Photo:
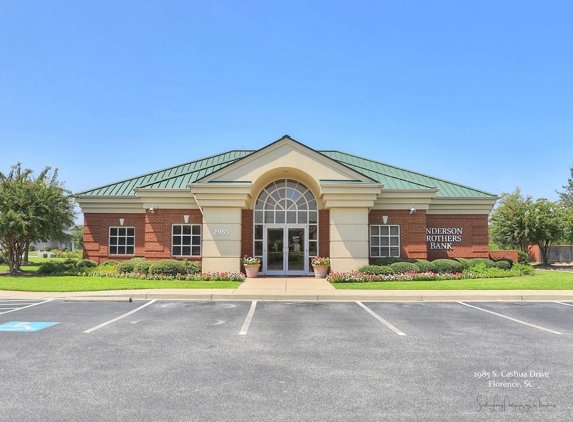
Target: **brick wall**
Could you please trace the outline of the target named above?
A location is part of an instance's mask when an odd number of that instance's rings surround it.
[[[253,243],[254,236],[253,229],[253,210],[242,210],[241,245],[241,255],[254,256]]]
[[[319,256],[326,257],[330,256],[330,210],[319,210],[319,218],[318,231],[319,239],[318,252]]]
[[[409,210],[371,210],[369,216],[369,224],[384,224],[382,216],[388,216],[387,225],[400,225],[400,254],[401,258],[418,259],[432,259],[456,257],[473,258],[489,258],[488,237],[488,215],[469,215],[463,214],[441,215],[427,215],[423,209],[411,214]],[[426,228],[462,228],[462,242],[452,242],[452,250],[431,249],[427,240]],[[370,258],[370,263],[374,262],[377,258]]]
[[[518,262],[518,251],[516,250],[499,250],[491,251],[490,249],[489,254],[490,259],[494,260],[498,260],[503,258],[512,260],[514,262]]]
[[[427,259],[426,239],[425,234],[427,216],[424,210],[419,210],[411,215],[409,210],[371,210],[369,214],[369,225],[384,225],[383,216],[388,216],[387,225],[400,225],[400,256],[403,258],[418,259]],[[371,258],[370,262],[374,261],[378,258]]]
[[[151,260],[155,260],[171,258],[171,224],[184,224],[183,215],[190,215],[188,224],[202,224],[202,216],[200,210],[175,210],[161,209],[152,214],[148,212],[144,214],[88,213],[84,214],[84,258],[93,260],[99,263],[111,259],[118,261],[125,261],[135,257],[144,257]],[[124,218],[124,227],[135,227],[135,255],[108,255],[109,227],[120,226],[119,218]],[[200,257],[186,257],[190,260],[200,260]]]
[[[461,236],[462,242],[452,242],[452,250],[436,249],[430,249],[428,245],[428,259],[448,258],[461,257],[470,259],[473,258],[489,258],[488,235],[488,215],[455,214],[449,215],[427,215],[427,228],[461,228],[462,232]]]

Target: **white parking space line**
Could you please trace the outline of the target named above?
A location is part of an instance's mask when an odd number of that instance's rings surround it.
[[[573,304],[565,303],[556,301],[553,303],[561,304],[567,306],[573,307]]]
[[[151,301],[125,314],[92,328],[85,331],[83,332],[86,333],[90,333],[98,329],[113,323],[130,315],[135,313],[144,308],[156,302],[156,300],[151,300]]]
[[[239,335],[246,335],[247,333],[255,311],[257,303],[257,301],[253,301],[250,308],[249,312],[239,333]]]
[[[356,303],[364,309],[371,315],[375,318],[393,331],[397,334],[402,336],[406,336],[406,334],[397,328],[387,321],[382,318],[365,305],[358,301]]]
[[[29,305],[17,308],[18,309],[13,309],[8,311],[0,312],[0,315],[6,314],[12,312],[18,311],[24,309],[34,306],[40,305],[51,301],[54,299],[48,299],[48,300],[41,302],[36,303]]]
[[[556,334],[560,335],[564,333],[559,332],[549,329],[532,324],[510,317],[482,308],[462,302],[457,302],[457,303],[485,312],[504,318],[521,324],[535,328],[555,334]]]

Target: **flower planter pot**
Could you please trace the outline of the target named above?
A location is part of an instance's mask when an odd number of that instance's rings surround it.
[[[326,278],[328,272],[329,266],[330,265],[318,266],[317,266],[313,265],[314,273],[316,278]]]
[[[257,278],[258,276],[259,269],[261,265],[259,264],[244,264],[246,274],[247,278]]]

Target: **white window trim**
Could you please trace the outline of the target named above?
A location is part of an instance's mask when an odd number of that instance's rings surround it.
[[[171,256],[180,258],[181,257],[191,257],[196,258],[202,256],[202,224],[172,224],[171,237]],[[180,234],[183,242],[183,236],[191,236],[191,245],[186,245],[180,244],[176,245],[173,243],[174,231],[175,226],[191,226],[191,234],[187,235]],[[184,254],[176,255],[174,253],[174,247],[179,247],[183,248],[185,246],[189,246],[191,254],[189,255],[182,255]],[[193,247],[199,247],[199,255],[192,255]],[[194,236],[193,232],[193,227],[195,226],[199,227],[199,234]],[[199,245],[193,245],[193,237],[199,237]]]
[[[377,225],[369,225],[369,255],[371,258],[400,257],[401,253],[401,233],[399,225],[387,225],[389,224]],[[372,248],[377,248],[379,255],[381,248],[388,248],[389,252],[393,248],[398,248],[398,255],[396,256],[388,255],[390,256],[378,255],[372,255]],[[376,237],[380,239],[385,238],[389,238],[389,246],[382,246],[379,242],[379,245],[372,245],[372,237]],[[388,235],[380,235],[382,234],[374,235],[372,233],[372,227],[378,227],[380,233],[382,227],[388,227]],[[398,235],[390,235],[391,227],[398,227]],[[398,245],[390,245],[390,238],[398,238]]]
[[[134,226],[110,226],[108,230],[108,256],[135,256],[135,233],[136,231]],[[111,254],[111,236],[112,238],[111,231],[113,229],[118,229],[118,234],[120,229],[126,229],[126,236],[122,236],[128,239],[127,233],[127,229],[131,229],[130,228],[134,230],[133,241],[133,248],[134,252],[132,254],[126,253],[117,253]],[[123,246],[127,247],[132,245],[122,245],[116,244],[115,247]],[[119,234],[113,237],[118,239],[120,238]],[[133,236],[128,236],[131,237]]]

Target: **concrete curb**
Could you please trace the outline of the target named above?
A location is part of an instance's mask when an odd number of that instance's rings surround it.
[[[573,301],[573,291],[559,294],[552,294],[545,291],[538,294],[531,292],[507,293],[503,294],[495,293],[457,293],[453,290],[451,294],[440,292],[433,294],[415,294],[412,290],[410,294],[390,294],[379,291],[374,291],[364,294],[357,292],[346,294],[342,291],[337,291],[337,294],[286,294],[244,293],[207,293],[199,290],[195,292],[183,291],[179,293],[168,292],[162,293],[160,289],[149,292],[136,293],[131,292],[127,295],[119,290],[117,295],[109,292],[102,294],[97,293],[74,296],[55,292],[49,295],[40,292],[36,297],[31,291],[28,295],[0,296],[0,299],[51,299],[75,302],[117,302],[131,300],[149,300],[153,299],[168,300],[192,300],[215,301],[221,300],[232,301],[302,301],[325,302],[329,301],[344,302],[362,301],[367,302],[447,302],[470,301]]]

